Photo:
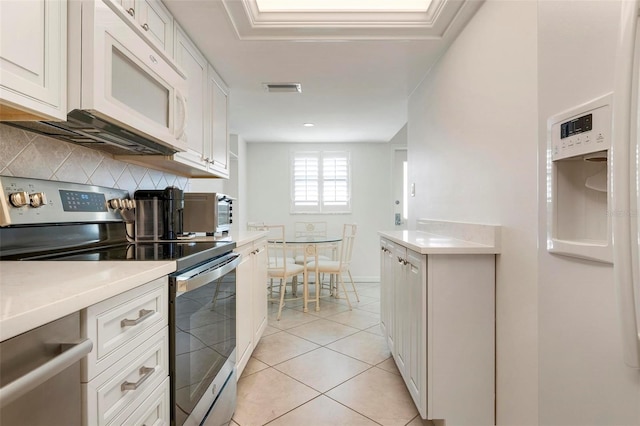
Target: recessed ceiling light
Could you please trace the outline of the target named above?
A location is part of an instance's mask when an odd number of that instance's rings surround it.
[[[304,123],[303,126],[306,127],[313,127],[316,125],[313,123]]]

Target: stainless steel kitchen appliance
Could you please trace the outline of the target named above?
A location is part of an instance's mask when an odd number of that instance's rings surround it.
[[[205,233],[210,236],[217,234],[226,234],[230,231],[233,220],[233,205],[234,199],[224,194],[218,193],[188,192],[184,194],[184,232]]]
[[[168,278],[170,290],[169,300],[171,408],[172,425],[200,425],[207,419],[217,424],[228,424],[235,408],[236,397],[235,356],[235,326],[236,269],[241,257],[234,253],[235,243],[216,241],[199,242],[188,240],[153,242],[128,242],[122,215],[135,206],[127,191],[97,186],[0,176],[0,260],[129,261],[175,260],[178,270]]]
[[[48,426],[54,424],[77,426],[82,425],[81,384],[80,361],[92,350],[93,344],[90,339],[80,339],[80,316],[77,312],[0,343],[0,424],[4,426],[28,425],[33,426]]]
[[[168,187],[163,190],[138,190],[134,192],[135,206],[135,241],[143,241],[175,240],[183,237],[183,213],[185,204],[183,191],[175,187]]]

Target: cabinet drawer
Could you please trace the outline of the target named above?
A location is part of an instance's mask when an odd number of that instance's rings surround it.
[[[163,277],[87,308],[82,313],[83,320],[84,334],[94,342],[94,349],[87,357],[83,369],[83,380],[88,381],[102,372],[116,361],[124,356],[140,343],[137,339],[145,339],[165,327],[168,322],[168,283],[167,278]]]
[[[168,377],[168,332],[166,326],[163,331],[157,333],[125,357],[119,360],[107,370],[88,383],[83,385],[87,404],[86,408],[85,424],[102,426],[110,423],[117,417],[121,416],[128,417],[140,406],[143,400]]]
[[[119,416],[113,420],[112,425],[143,426],[162,426],[170,424],[170,381],[168,376],[163,383],[155,389],[152,392],[135,410],[126,420],[123,416]]]

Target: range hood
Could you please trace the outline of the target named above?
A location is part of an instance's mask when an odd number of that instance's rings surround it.
[[[43,121],[10,121],[2,123],[26,130],[90,148],[110,153],[112,155],[171,155],[179,151],[171,147],[154,141],[135,132],[94,115],[89,111],[75,109],[69,113],[65,122]]]

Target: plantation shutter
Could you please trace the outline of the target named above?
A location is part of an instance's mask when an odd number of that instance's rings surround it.
[[[350,213],[350,161],[348,152],[327,152],[307,151],[293,153],[292,158],[291,177],[291,213]]]

